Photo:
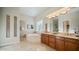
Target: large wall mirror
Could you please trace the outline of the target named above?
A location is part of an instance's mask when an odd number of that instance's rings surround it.
[[[6,15],[6,37],[9,38],[10,36],[10,16],[8,15]]]
[[[17,35],[17,16],[14,16],[14,37],[18,36]]]
[[[53,19],[53,32],[58,32],[58,18],[57,17]]]
[[[45,28],[46,26],[45,30],[48,32],[58,33],[59,29],[58,31],[58,17],[53,17],[55,18],[51,18],[47,23],[46,25],[45,23]]]
[[[64,21],[63,24],[63,32],[69,32],[69,28],[70,26],[69,21]]]

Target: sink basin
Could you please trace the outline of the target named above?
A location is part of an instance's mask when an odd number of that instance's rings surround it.
[[[53,34],[58,34],[58,32],[54,32]]]

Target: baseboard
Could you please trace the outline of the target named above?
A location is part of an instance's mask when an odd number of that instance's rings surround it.
[[[8,46],[14,44],[20,43],[20,41],[16,42],[12,42],[0,44],[0,47]]]

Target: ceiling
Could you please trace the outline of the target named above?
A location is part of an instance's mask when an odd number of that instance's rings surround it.
[[[48,7],[21,7],[20,10],[21,14],[24,14],[30,16],[36,16],[42,13],[48,9],[50,8]]]
[[[41,15],[46,14],[47,11],[49,14],[50,11],[54,12],[54,11],[59,9],[61,7],[20,7],[20,11],[22,15],[23,14],[29,16],[35,17]]]

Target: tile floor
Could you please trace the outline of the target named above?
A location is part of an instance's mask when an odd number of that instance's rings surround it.
[[[41,43],[40,38],[40,34],[28,34],[27,37],[28,38],[24,41],[19,42],[21,43],[9,45],[8,46],[0,47],[0,51],[55,51],[55,50],[49,47],[44,44]]]

